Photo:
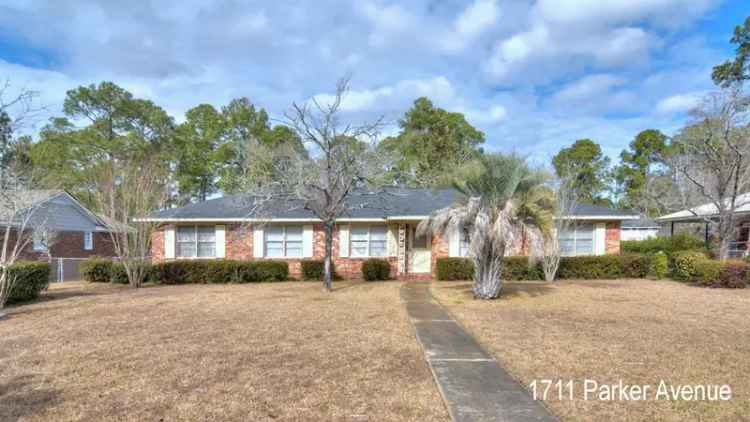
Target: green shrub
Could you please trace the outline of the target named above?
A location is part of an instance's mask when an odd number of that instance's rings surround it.
[[[388,280],[390,277],[391,264],[386,260],[382,259],[371,258],[366,260],[362,263],[362,269],[361,269],[363,278],[368,281],[383,280]]]
[[[625,253],[653,254],[660,251],[670,255],[676,252],[690,250],[705,250],[706,246],[704,240],[689,233],[682,232],[677,233],[672,236],[658,236],[642,240],[625,241],[621,241],[621,250]]]
[[[651,259],[648,255],[627,253],[629,254],[623,254],[619,256],[619,262],[621,274],[621,277],[626,278],[644,278],[649,274]]]
[[[46,262],[26,261],[18,261],[8,269],[9,273],[8,276],[14,279],[13,283],[7,298],[7,303],[15,303],[28,301],[37,298],[41,292],[48,287],[51,271],[50,265]]]
[[[722,269],[722,262],[706,258],[695,261],[695,272],[692,279],[703,285],[706,286],[714,286],[719,280]]]
[[[707,255],[703,252],[697,251],[682,251],[673,253],[672,260],[673,274],[674,278],[681,280],[692,280],[696,275],[696,262],[707,259]]]
[[[665,277],[669,270],[667,254],[662,251],[659,251],[652,255],[649,270],[649,274],[657,279],[661,279]]]
[[[648,275],[652,260],[648,256],[636,254],[561,257],[558,272],[558,279],[606,279],[629,278],[642,278]],[[530,264],[527,257],[504,257],[502,274],[503,280],[543,280],[543,274],[541,263]],[[437,280],[473,280],[473,262],[466,258],[438,258],[436,264]]]
[[[112,263],[111,267],[110,278],[110,282],[118,284],[128,284],[129,282],[128,278],[127,273],[123,264],[121,263]]]
[[[740,260],[727,260],[722,263],[720,272],[717,283],[714,283],[713,287],[734,288],[745,288],[748,283],[748,278],[750,271],[750,265]]]
[[[288,263],[284,261],[244,261],[222,260],[186,260],[184,261],[173,261],[156,264],[150,268],[148,279],[157,283],[170,284],[198,284],[221,283],[243,283],[273,281],[282,281],[288,279]]]
[[[113,264],[111,259],[99,257],[92,257],[80,263],[79,267],[82,279],[88,282],[109,282]]]
[[[473,280],[474,270],[473,262],[467,258],[449,257],[451,258],[438,258],[436,261],[436,275],[438,280],[446,281],[465,280]]]
[[[620,257],[617,255],[603,255],[599,256],[587,256],[561,257],[558,273],[558,278],[563,279],[615,279],[621,277],[623,273],[620,264]]]
[[[504,280],[542,280],[544,276],[542,267],[540,262],[530,263],[528,257],[505,257],[503,260],[502,276]]]

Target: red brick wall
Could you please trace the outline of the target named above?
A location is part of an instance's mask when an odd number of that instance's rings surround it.
[[[33,251],[33,241],[29,240],[27,245],[20,255],[20,259],[27,260],[47,260],[50,256],[53,258],[87,258],[93,256],[111,257],[115,255],[114,249],[109,233],[93,232],[93,250],[84,250],[84,232],[70,231],[57,232],[50,237],[50,249],[48,252],[44,251]],[[15,234],[12,234],[11,245],[15,242]]]
[[[252,227],[241,224],[229,224],[225,226],[225,238],[226,242],[225,251],[227,259],[242,260],[248,260],[253,258],[253,238]]]
[[[450,252],[449,249],[449,244],[447,235],[439,236],[437,234],[433,234],[432,238],[431,263],[431,274],[433,278],[437,278],[436,269],[436,263],[438,258],[442,258],[449,257]]]
[[[226,224],[226,258],[236,260],[247,260],[256,259],[253,255],[253,228],[246,225],[236,224]],[[333,231],[333,242],[332,246],[334,266],[338,275],[345,278],[361,278],[361,267],[366,258],[345,258],[339,257],[339,239],[338,226]],[[153,262],[161,262],[165,261],[164,248],[164,231],[171,226],[164,225],[159,227],[152,235],[151,253]],[[325,247],[325,235],[322,224],[314,224],[313,229],[313,258],[307,259],[323,259]],[[276,260],[282,260],[289,263],[290,277],[301,278],[301,258],[272,258]],[[391,264],[391,273],[394,279],[397,275],[397,257],[385,257]]]
[[[163,262],[165,259],[165,254],[164,231],[167,226],[163,226],[156,229],[152,232],[151,239],[151,254],[152,262]]]
[[[620,222],[606,222],[605,237],[605,254],[620,254],[620,237],[621,231],[620,226]]]

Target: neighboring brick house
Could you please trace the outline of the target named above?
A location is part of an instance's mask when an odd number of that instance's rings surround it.
[[[300,277],[300,261],[304,259],[322,259],[324,255],[324,232],[319,220],[299,204],[266,204],[263,212],[251,212],[253,202],[242,196],[234,195],[158,212],[143,220],[160,223],[152,238],[152,259],[156,262],[177,259],[225,258],[239,260],[262,259],[280,259],[290,262],[290,275]],[[460,198],[455,190],[388,188],[381,192],[355,194],[350,200],[350,211],[338,219],[333,238],[333,256],[336,272],[343,277],[361,277],[361,263],[369,257],[383,258],[391,262],[392,277],[402,279],[426,279],[434,277],[437,258],[467,256],[468,239],[459,237],[457,229],[442,236],[417,236],[418,223],[437,210],[449,206]],[[565,253],[571,255],[619,253],[620,223],[623,219],[637,218],[636,214],[583,204],[570,216],[577,221],[574,229],[560,235]]]
[[[28,227],[37,227],[33,237],[21,252],[19,258],[25,260],[39,260],[52,262],[52,276],[55,281],[78,279],[78,265],[82,259],[92,256],[114,257],[114,249],[104,221],[86,208],[75,198],[65,191],[47,190],[30,190],[23,193],[29,203],[28,207],[36,209]]]

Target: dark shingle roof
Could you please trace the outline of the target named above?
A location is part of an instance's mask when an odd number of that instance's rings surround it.
[[[660,228],[660,225],[652,219],[643,217],[642,218],[631,220],[626,220],[621,224],[621,228],[625,229],[646,228]]]
[[[348,201],[350,209],[341,217],[350,218],[384,218],[390,216],[425,216],[438,209],[446,207],[454,203],[459,194],[453,190],[447,189],[439,190],[427,189],[388,188],[376,191],[359,191],[349,197]],[[199,219],[203,218],[218,219],[263,218],[315,218],[310,211],[303,209],[301,201],[284,201],[278,200],[265,203],[253,213],[254,203],[253,198],[245,195],[232,195],[154,213],[149,218],[162,219]]]
[[[571,214],[575,216],[607,217],[622,217],[629,218],[636,217],[637,214],[628,210],[616,209],[590,204],[582,203],[576,205]]]
[[[348,201],[350,209],[341,217],[349,218],[421,217],[429,215],[435,211],[451,205],[461,198],[461,194],[452,189],[434,189],[389,187],[375,191],[358,191],[349,197]],[[315,218],[311,212],[303,208],[301,201],[283,201],[279,200],[268,202],[253,212],[254,205],[253,197],[245,195],[230,195],[219,198],[153,213],[148,217],[155,219],[209,219],[213,220],[255,218],[298,219]],[[631,212],[586,204],[579,204],[572,214],[578,216],[627,218],[637,215]]]

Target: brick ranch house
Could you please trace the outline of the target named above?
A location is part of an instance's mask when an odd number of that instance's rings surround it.
[[[205,259],[222,258],[238,260],[263,259],[287,260],[290,265],[290,276],[301,276],[300,261],[306,259],[322,259],[324,255],[324,231],[319,221],[299,204],[267,204],[262,216],[252,212],[252,201],[237,194],[161,211],[141,220],[158,223],[152,237],[152,261],[157,262],[180,259]],[[441,236],[419,236],[416,229],[419,223],[435,211],[453,204],[460,196],[455,190],[388,188],[382,192],[354,195],[350,201],[350,210],[338,220],[334,230],[333,257],[336,272],[343,277],[361,278],[361,266],[364,260],[374,257],[385,259],[391,263],[392,277],[400,279],[427,279],[435,276],[437,258],[467,256],[468,239],[457,231]],[[580,205],[570,217],[578,222],[573,228],[560,236],[564,253],[568,255],[601,255],[607,253],[620,253],[620,225],[623,220],[637,218],[636,214],[590,205]]]
[[[52,265],[52,281],[78,280],[78,264],[86,258],[93,256],[113,257],[115,255],[108,229],[104,220],[86,208],[73,196],[65,191],[51,190],[29,190],[22,193],[25,209],[34,209],[34,213],[28,223],[28,227],[36,227],[33,237],[21,252],[19,258],[23,260],[49,261]],[[9,221],[8,217],[3,220]]]

